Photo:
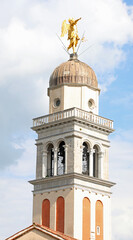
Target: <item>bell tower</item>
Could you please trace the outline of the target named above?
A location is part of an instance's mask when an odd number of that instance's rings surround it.
[[[48,91],[49,101],[49,114],[33,119],[33,125],[32,129],[37,133],[38,137],[36,141],[37,150],[36,171],[36,179],[29,182],[34,185],[33,198],[33,222],[43,225],[52,229],[63,233],[80,240],[111,240],[111,187],[115,184],[109,181],[109,158],[108,151],[110,144],[108,139],[108,135],[113,132],[113,121],[103,117],[99,116],[99,97],[100,91],[95,73],[88,65],[80,61],[76,53],[70,55],[70,59],[56,68],[53,72],[50,78]]]

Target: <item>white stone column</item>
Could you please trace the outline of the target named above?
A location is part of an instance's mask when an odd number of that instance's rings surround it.
[[[54,148],[54,176],[58,175],[57,174],[57,158],[58,148]]]
[[[95,151],[95,150],[91,148],[89,152],[90,152],[89,159],[89,176],[93,176],[93,154]]]
[[[53,161],[53,165],[52,163],[51,170],[52,176],[54,176],[54,159]],[[54,148],[52,148],[52,152],[54,153]]]
[[[103,178],[103,161],[104,153],[103,152],[99,152],[98,155],[98,178],[104,179]]]
[[[47,151],[43,151],[42,154],[42,178],[46,177],[47,175]]]
[[[80,173],[83,173],[83,168],[82,167],[83,161],[82,163],[83,159],[83,152],[84,146],[82,146],[84,145],[80,146],[80,159],[81,159],[80,163],[81,163]]]
[[[67,157],[68,157],[67,153],[68,149],[68,145],[66,145],[64,146],[65,150],[65,174],[67,174],[67,165],[68,161]]]

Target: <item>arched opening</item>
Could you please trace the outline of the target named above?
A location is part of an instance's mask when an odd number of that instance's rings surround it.
[[[58,161],[57,166],[57,174],[60,175],[64,174],[65,172],[65,143],[63,140],[61,143],[60,141],[58,152],[58,156],[57,163]]]
[[[63,197],[58,197],[56,204],[56,231],[58,231],[64,233],[64,210],[65,202]]]
[[[94,145],[93,150],[94,148],[93,159],[93,176],[98,178],[98,170],[99,172],[98,165],[98,149],[97,145]]]
[[[95,220],[96,218],[95,222],[96,220],[95,225],[95,232],[96,240],[103,240],[103,205],[101,201],[99,199],[96,203],[96,216]]]
[[[50,227],[50,201],[48,199],[44,199],[46,200],[43,200],[42,205],[42,225],[48,227]]]
[[[82,227],[82,238],[83,240],[87,240],[90,239],[90,223],[91,225],[90,218],[91,220],[90,215],[91,208],[90,205],[90,201],[86,196],[83,200],[83,212]]]
[[[48,148],[47,149],[47,176],[53,176],[54,174],[54,149],[53,151],[54,147],[53,144],[49,144]]]
[[[89,151],[88,146],[86,142],[84,142],[83,145],[82,161],[82,173],[88,175],[90,174],[89,169]]]

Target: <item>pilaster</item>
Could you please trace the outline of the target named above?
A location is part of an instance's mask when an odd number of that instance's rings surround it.
[[[68,160],[68,145],[67,144],[64,146],[65,150],[65,174],[67,174],[67,170]]]
[[[89,152],[90,154],[90,158],[89,165],[90,163],[89,168],[90,174],[89,174],[92,178],[93,174],[93,154],[95,151],[95,150],[91,148]]]
[[[54,148],[54,176],[58,175],[57,174],[57,158],[58,148],[56,148],[58,147]]]
[[[98,166],[99,172],[98,170],[99,174],[98,177],[103,179],[103,162],[104,152],[99,152],[98,155]]]
[[[47,175],[47,152],[45,149],[42,153],[42,178],[45,178]]]

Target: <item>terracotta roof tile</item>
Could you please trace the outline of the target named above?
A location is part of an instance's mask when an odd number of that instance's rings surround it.
[[[36,229],[40,231],[45,233],[46,234],[50,235],[56,238],[56,239],[69,240],[76,240],[76,239],[66,235],[60,232],[56,231],[44,226],[34,223],[34,224],[22,230],[8,238],[5,240],[14,240],[18,238],[18,237],[23,235],[32,230],[32,229]]]

